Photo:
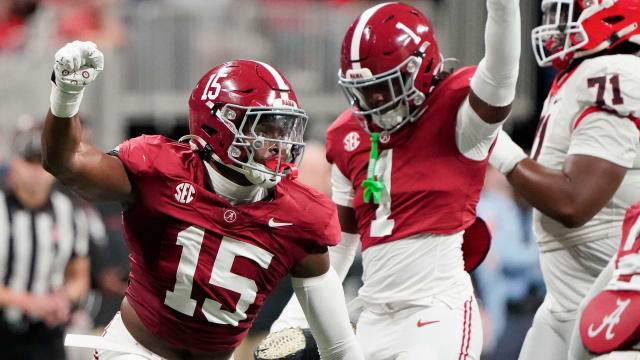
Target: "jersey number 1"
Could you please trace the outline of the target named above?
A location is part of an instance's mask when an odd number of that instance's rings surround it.
[[[235,257],[239,256],[247,258],[255,262],[264,269],[268,268],[273,255],[265,250],[250,244],[224,236],[222,240],[214,262],[209,283],[213,285],[239,293],[240,297],[237,303],[235,312],[231,312],[221,309],[221,304],[215,300],[206,298],[202,306],[202,311],[209,322],[237,326],[239,321],[246,319],[246,311],[255,300],[258,290],[255,281],[232,273],[231,270]],[[183,247],[176,275],[176,282],[173,291],[166,290],[164,304],[188,316],[193,316],[197,302],[191,296],[194,276],[205,233],[203,228],[196,226],[192,226],[178,233],[177,244]]]
[[[391,235],[394,225],[394,220],[388,218],[391,214],[391,199],[390,195],[391,191],[391,181],[392,159],[393,149],[389,149],[381,152],[376,163],[375,174],[378,179],[382,179],[385,187],[382,191],[381,198],[375,213],[377,217],[371,221],[370,230],[370,237],[381,237]]]

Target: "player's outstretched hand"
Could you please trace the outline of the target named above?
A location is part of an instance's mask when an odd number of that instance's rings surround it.
[[[88,41],[74,41],[67,44],[56,52],[55,56],[54,71],[54,80],[55,84],[61,91],[69,93],[76,93],[81,92],[84,87],[95,80],[104,67],[104,56],[95,43]]]
[[[311,333],[310,329],[292,328],[285,328],[285,329],[271,333],[259,343],[254,352],[254,360],[320,360],[320,357],[317,345]]]

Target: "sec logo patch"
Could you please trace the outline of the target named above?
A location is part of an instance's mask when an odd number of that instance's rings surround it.
[[[176,188],[176,192],[174,195],[176,201],[182,204],[187,204],[191,202],[194,198],[195,190],[193,186],[189,183],[180,183]]]
[[[354,131],[353,131],[348,134],[345,137],[343,141],[345,150],[350,152],[353,151],[359,146],[360,142],[360,137],[358,133]]]

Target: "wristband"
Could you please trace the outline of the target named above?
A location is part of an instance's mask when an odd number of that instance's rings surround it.
[[[61,118],[70,118],[78,113],[83,96],[84,88],[76,92],[66,92],[60,89],[56,84],[52,84],[52,88],[50,98],[50,103],[51,113],[55,116]]]
[[[511,139],[507,133],[501,130],[497,137],[496,142],[489,159],[489,164],[506,176],[510,173],[519,162],[528,157],[526,153]]]

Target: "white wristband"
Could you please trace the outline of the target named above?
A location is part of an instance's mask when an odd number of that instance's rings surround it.
[[[77,114],[83,97],[84,89],[76,92],[66,92],[61,90],[56,84],[52,84],[52,88],[50,98],[50,103],[51,113],[55,116],[61,118],[69,118]]]
[[[489,159],[489,164],[506,176],[510,173],[519,162],[528,157],[526,153],[511,139],[507,133],[501,130],[497,138],[496,143]]]

